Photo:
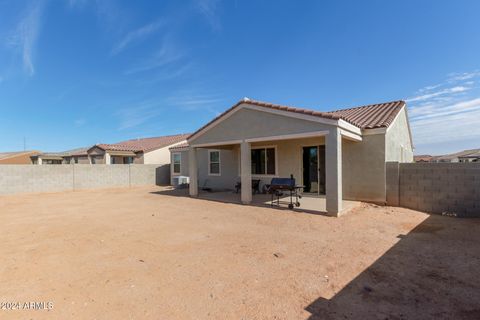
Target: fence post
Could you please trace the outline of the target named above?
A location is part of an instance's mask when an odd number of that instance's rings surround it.
[[[399,206],[400,204],[399,193],[400,195],[399,166],[399,162],[386,162],[386,199],[387,205],[392,206]]]

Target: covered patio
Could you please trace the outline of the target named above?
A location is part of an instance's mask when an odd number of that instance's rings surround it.
[[[300,207],[295,207],[293,210],[297,212],[301,212],[317,214],[327,214],[326,203],[326,196],[322,195],[316,196],[303,194],[300,200]],[[225,191],[213,192],[199,191],[198,198],[213,201],[228,203],[242,204],[241,197],[240,195],[232,191]],[[252,200],[249,205],[264,207],[271,207],[271,194],[256,194],[252,195]],[[288,194],[284,194],[280,199],[280,203],[278,206],[274,197],[273,208],[282,209],[288,209],[288,205],[290,199]],[[342,202],[343,214],[354,208],[359,206],[361,202],[355,201],[343,200]]]
[[[262,179],[263,185],[268,184],[272,178],[287,178],[293,175],[298,186],[304,183],[302,156],[302,146],[322,147],[324,167],[316,169],[323,174],[324,195],[317,194],[312,197],[304,197],[301,202],[302,209],[328,213],[333,216],[338,216],[351,207],[351,203],[343,201],[342,170],[342,142],[347,140],[357,143],[362,141],[361,129],[340,119],[329,119],[308,115],[303,115],[281,110],[275,110],[245,103],[238,105],[198,131],[189,138],[188,161],[190,179],[189,194],[193,197],[201,196],[207,199],[247,204],[269,204],[270,195],[259,194],[254,196],[252,190],[252,179]],[[241,183],[240,195],[231,193],[199,193],[199,189],[204,189],[208,181],[219,190],[222,183],[225,189],[233,188],[236,179]],[[263,157],[265,163],[257,173],[256,153],[251,151],[264,148]]]

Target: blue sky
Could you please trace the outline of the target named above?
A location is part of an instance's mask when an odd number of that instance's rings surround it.
[[[260,100],[320,110],[329,110],[400,99],[407,99],[417,153],[442,153],[480,146],[480,1],[408,1],[247,1],[193,0],[177,1],[51,0],[13,1],[0,0],[0,151],[22,150],[24,136],[29,150],[60,151],[102,142],[109,143],[132,138],[191,132],[245,96]]]

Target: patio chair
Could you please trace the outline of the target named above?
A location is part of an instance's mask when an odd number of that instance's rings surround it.
[[[260,179],[252,179],[252,190],[253,194],[260,193]],[[241,188],[241,182],[237,182],[235,185],[236,193],[240,193],[239,192]]]

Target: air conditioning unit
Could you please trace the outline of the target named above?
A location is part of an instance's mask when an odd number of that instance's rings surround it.
[[[189,177],[187,176],[174,176],[172,179],[173,186],[176,187],[184,187],[189,184]]]

